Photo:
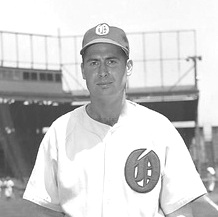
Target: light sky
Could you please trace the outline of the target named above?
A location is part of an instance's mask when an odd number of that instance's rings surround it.
[[[203,57],[202,61],[198,63],[199,82],[200,92],[199,117],[201,125],[209,125],[218,126],[218,61],[218,1],[216,0],[118,0],[112,0],[108,1],[102,0],[0,0],[0,31],[14,31],[21,32],[58,35],[58,28],[62,35],[81,35],[88,29],[100,23],[105,22],[111,25],[117,25],[123,28],[127,32],[136,32],[174,30],[195,29],[197,33],[197,53]]]

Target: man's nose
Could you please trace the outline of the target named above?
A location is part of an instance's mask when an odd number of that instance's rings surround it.
[[[108,69],[106,63],[102,62],[100,65],[99,70],[99,76],[104,77],[108,75]]]

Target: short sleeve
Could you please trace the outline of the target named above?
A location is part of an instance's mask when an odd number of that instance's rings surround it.
[[[160,199],[161,207],[165,214],[169,214],[185,205],[186,204],[201,196],[207,192],[196,169],[190,154],[182,138],[172,124],[170,123],[167,129],[167,133],[165,130],[165,139],[161,140],[167,143],[166,150],[164,170],[162,178],[162,189]]]
[[[40,145],[37,156],[35,164],[31,175],[24,193],[23,198],[37,204],[53,210],[61,212],[61,209],[59,201],[58,192],[57,180],[56,176],[57,172],[57,151],[55,131],[54,131],[52,126],[51,126],[44,137]]]

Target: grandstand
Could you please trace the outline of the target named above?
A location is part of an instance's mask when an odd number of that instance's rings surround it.
[[[38,35],[0,31],[0,176],[10,175],[20,179],[29,176],[35,161],[36,154],[41,140],[46,130],[57,117],[89,101],[89,96],[80,72],[80,64],[81,60],[79,54],[82,38],[81,36],[64,36]],[[197,83],[197,61],[201,59],[197,54],[196,47],[196,32],[192,30],[183,30],[181,31],[147,32],[128,33],[134,67],[133,73],[129,79],[127,90],[127,98],[160,112],[169,118],[175,125],[183,137],[195,161],[199,166],[201,147],[201,138],[198,123],[198,109],[199,91]]]

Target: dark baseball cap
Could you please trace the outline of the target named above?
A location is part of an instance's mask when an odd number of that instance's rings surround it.
[[[125,32],[121,29],[117,27],[111,26],[105,23],[102,23],[92,28],[85,33],[82,43],[82,48],[80,52],[81,55],[83,55],[86,48],[91,45],[101,43],[106,43],[113,44],[122,48],[128,58],[129,56],[129,43]]]

